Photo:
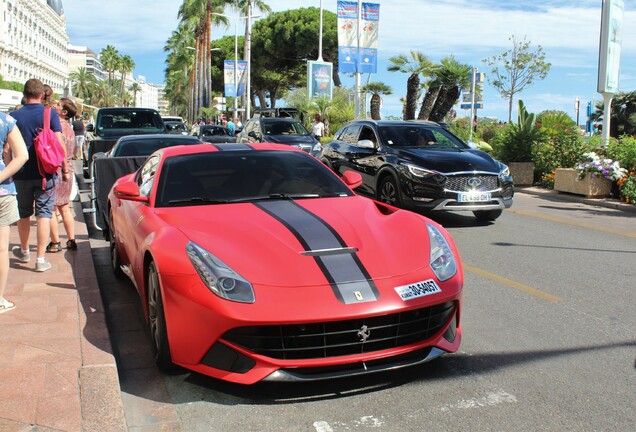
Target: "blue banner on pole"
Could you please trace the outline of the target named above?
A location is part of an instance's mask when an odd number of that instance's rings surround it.
[[[236,96],[240,97],[244,93],[245,85],[245,73],[247,66],[247,61],[239,60],[236,63],[238,67],[236,75],[237,83],[235,86],[235,60],[224,60],[224,93],[226,97],[236,97]]]
[[[379,14],[379,3],[361,3],[361,19],[358,24],[358,2],[339,0],[337,4],[339,55],[339,72],[350,73],[377,73],[377,57]],[[361,27],[358,33],[358,26]]]

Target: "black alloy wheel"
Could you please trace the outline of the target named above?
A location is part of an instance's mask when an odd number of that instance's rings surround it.
[[[148,319],[150,335],[155,362],[159,369],[165,372],[175,371],[176,367],[172,361],[170,352],[165,318],[163,304],[160,287],[158,273],[154,262],[150,262],[147,271],[147,289],[148,311]]]
[[[493,221],[497,219],[503,212],[503,210],[499,209],[495,210],[483,210],[473,211],[474,216],[479,220],[482,221]]]
[[[396,207],[400,207],[401,203],[399,191],[396,180],[392,176],[388,176],[382,179],[378,190],[378,200],[380,201]]]
[[[110,212],[109,217],[109,228],[108,232],[109,246],[111,266],[113,272],[116,277],[120,279],[124,277],[125,275],[121,267],[121,261],[117,244],[113,222],[112,212]]]

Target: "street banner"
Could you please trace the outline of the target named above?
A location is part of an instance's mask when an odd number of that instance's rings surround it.
[[[332,82],[333,64],[329,62],[308,61],[307,84],[307,92],[309,99],[324,97],[331,101],[333,87]]]
[[[226,97],[236,97],[236,91],[239,97],[244,93],[245,85],[245,73],[247,66],[247,61],[239,60],[236,62],[238,67],[237,74],[237,85],[235,86],[234,78],[235,60],[224,60],[224,93]]]
[[[622,37],[622,26],[624,7],[624,0],[604,0],[602,7],[602,15],[599,54],[599,61],[597,91],[602,94],[606,93],[615,95],[618,91]]]
[[[337,13],[339,56],[339,72],[350,73],[377,73],[377,58],[379,15],[379,3],[371,3],[365,2],[361,3],[360,37],[358,41],[358,2],[353,1],[337,0]]]

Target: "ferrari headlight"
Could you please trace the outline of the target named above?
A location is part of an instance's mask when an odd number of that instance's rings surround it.
[[[219,259],[195,243],[189,242],[186,248],[186,252],[198,274],[207,287],[214,293],[222,298],[232,301],[247,303],[254,303],[255,297],[252,285]]]
[[[430,253],[430,264],[433,271],[440,281],[444,281],[450,278],[456,274],[457,267],[455,258],[451,249],[445,238],[437,228],[432,225],[428,224],[427,225],[429,235]]]

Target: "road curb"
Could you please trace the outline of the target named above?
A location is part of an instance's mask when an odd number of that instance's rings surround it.
[[[636,205],[628,204],[617,199],[607,198],[588,198],[578,195],[531,186],[525,187],[515,186],[515,193],[522,193],[540,196],[548,196],[555,200],[583,203],[583,204],[608,208],[624,211],[636,213]]]

